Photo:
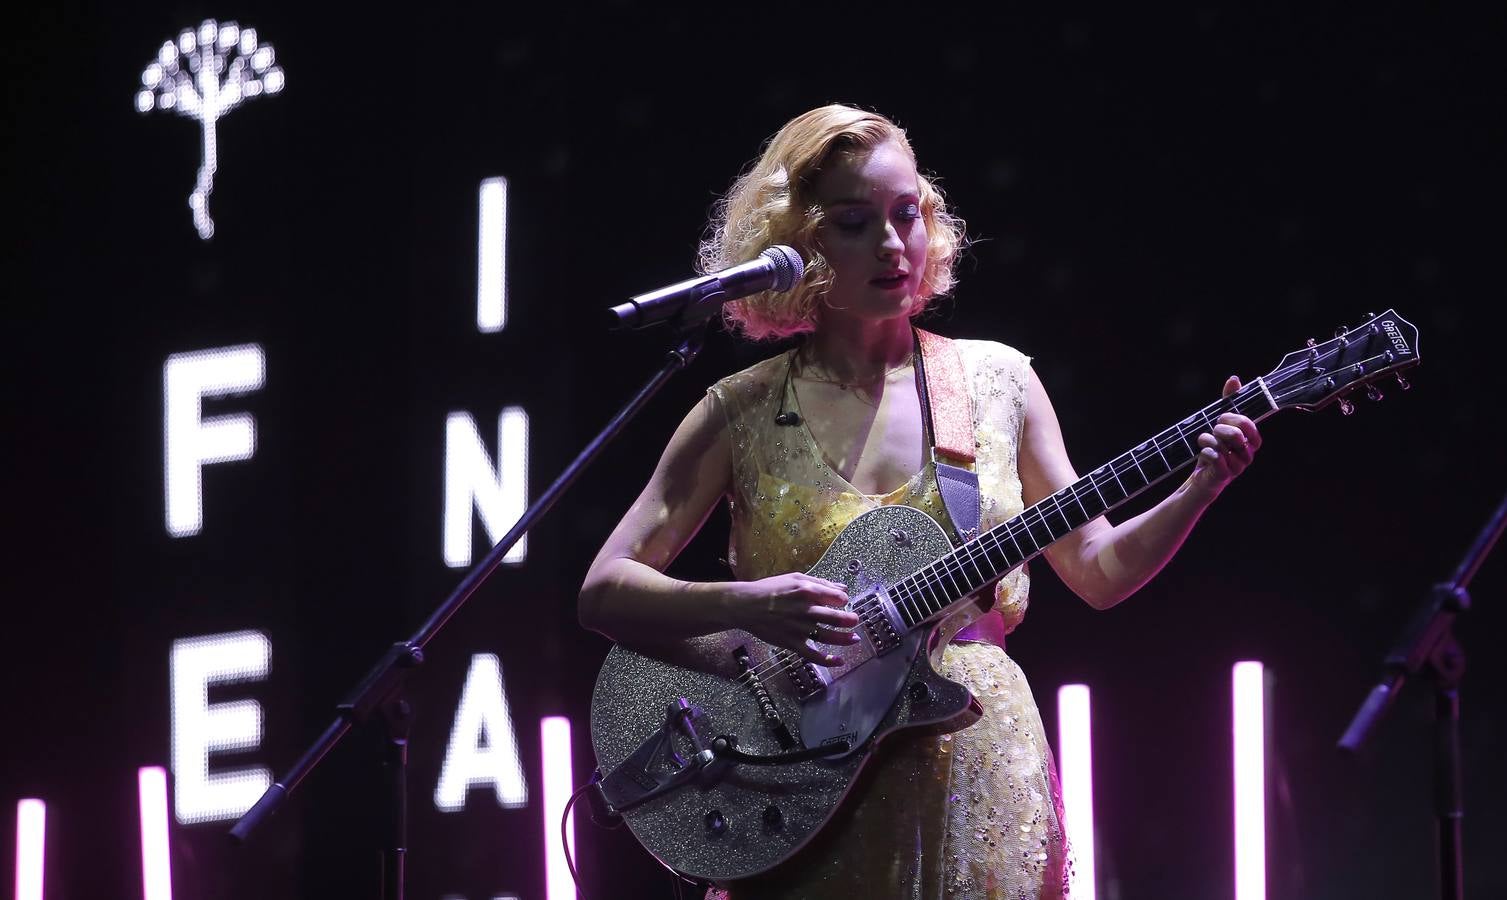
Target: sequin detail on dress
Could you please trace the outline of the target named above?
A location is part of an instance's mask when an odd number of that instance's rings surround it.
[[[1022,672],[999,646],[964,641],[945,648],[940,672],[970,688],[986,711],[974,726],[946,736],[903,734],[884,742],[837,815],[803,852],[769,874],[709,892],[707,900],[891,900],[1043,900],[1066,897],[1068,865],[1055,770],[1035,702]],[[787,356],[781,354],[716,383],[709,391],[726,415],[734,450],[729,561],[737,578],[750,580],[810,568],[852,518],[879,505],[901,503],[921,509],[950,529],[930,466],[887,495],[861,494],[827,465],[806,429],[773,424],[784,391]],[[1029,359],[1012,349],[990,341],[957,341],[957,347],[973,388],[982,528],[988,530],[1023,509],[1017,463]],[[1009,632],[1019,625],[1026,612],[1029,580],[1023,568],[999,581],[995,611]]]

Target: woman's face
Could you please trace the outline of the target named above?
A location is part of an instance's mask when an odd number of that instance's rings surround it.
[[[916,308],[927,261],[928,238],[920,207],[919,180],[915,164],[899,145],[889,141],[874,148],[836,155],[818,178],[815,191],[824,215],[816,233],[819,247],[835,276],[824,301],[823,316],[835,315],[873,320],[907,316]]]

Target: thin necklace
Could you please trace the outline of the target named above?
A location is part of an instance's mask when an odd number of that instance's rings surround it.
[[[871,385],[883,381],[887,381],[890,377],[911,367],[914,362],[914,349],[901,363],[878,374],[866,377],[845,380],[833,377],[819,365],[800,358],[800,350],[795,350],[791,361],[799,360],[799,377],[812,381],[831,384],[846,392],[856,387]],[[819,374],[807,373],[808,365],[814,366]]]

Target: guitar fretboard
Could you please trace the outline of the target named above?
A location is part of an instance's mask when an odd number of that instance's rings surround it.
[[[890,597],[909,629],[938,616],[958,601],[994,583],[1011,570],[1038,555],[1055,541],[1091,520],[1115,508],[1175,472],[1192,464],[1198,455],[1197,434],[1211,432],[1219,416],[1233,411],[1258,421],[1279,409],[1263,379],[1257,379],[1232,395],[1207,406],[964,545],[891,586]]]

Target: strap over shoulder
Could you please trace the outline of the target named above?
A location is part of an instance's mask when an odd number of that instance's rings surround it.
[[[961,542],[971,541],[979,532],[981,503],[978,474],[971,468],[975,462],[975,432],[973,403],[966,372],[957,346],[949,339],[916,328],[916,338],[920,356],[922,403],[931,427],[933,465],[941,498]]]
[[[975,460],[975,421],[972,395],[960,353],[953,340],[919,329],[915,329],[922,356],[925,385],[931,409],[934,448],[938,451],[963,464],[972,464]]]

